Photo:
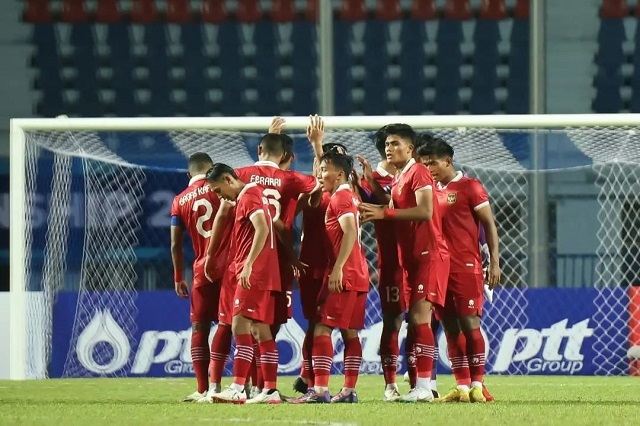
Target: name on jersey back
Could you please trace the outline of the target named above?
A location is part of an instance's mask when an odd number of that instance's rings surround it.
[[[185,194],[179,199],[179,203],[181,206],[190,201],[198,197],[199,196],[206,194],[210,192],[210,187],[207,185],[199,187],[198,187],[191,191]]]
[[[283,181],[279,178],[261,176],[255,175],[251,175],[250,182],[254,182],[261,186],[270,186],[281,187]]]

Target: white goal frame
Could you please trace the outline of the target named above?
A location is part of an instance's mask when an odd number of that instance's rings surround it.
[[[81,130],[104,131],[160,131],[183,130],[245,130],[268,129],[271,117],[205,117],[201,118],[181,117],[144,117],[140,118],[75,118],[11,119],[10,124],[10,313],[10,378],[14,380],[26,380],[26,334],[27,321],[26,302],[27,292],[25,288],[26,276],[25,268],[27,249],[25,238],[26,224],[26,131],[77,131]],[[640,114],[550,114],[544,115],[393,116],[331,116],[323,118],[327,129],[360,129],[373,131],[390,122],[403,122],[420,129],[457,128],[462,130],[467,128],[528,129],[543,128],[547,129],[577,127],[640,126]],[[286,117],[286,130],[305,130],[308,124],[309,117]],[[533,137],[533,147],[537,143]],[[535,165],[535,153],[532,157]]]

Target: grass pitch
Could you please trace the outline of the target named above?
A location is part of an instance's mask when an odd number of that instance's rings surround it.
[[[406,404],[382,402],[383,381],[381,376],[362,376],[358,384],[360,403],[353,405],[313,405],[245,406],[180,403],[180,398],[194,391],[194,379],[91,379],[51,380],[20,382],[0,381],[0,424],[49,425],[97,425],[180,424],[241,425],[395,426],[416,425],[544,425],[548,424],[569,425],[640,425],[640,377],[553,377],[539,376],[487,377],[486,384],[498,401],[490,404]],[[293,395],[290,387],[293,377],[281,377],[280,388],[285,395]],[[440,376],[437,381],[441,392],[453,384],[452,376]],[[342,377],[333,377],[332,392],[342,383]],[[407,391],[407,384],[402,384],[401,392]]]

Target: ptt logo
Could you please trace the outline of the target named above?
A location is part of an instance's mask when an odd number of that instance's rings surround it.
[[[568,319],[564,319],[553,324],[549,327],[541,330],[527,328],[523,329],[512,328],[505,331],[498,352],[492,371],[498,373],[507,372],[513,363],[523,362],[529,373],[559,373],[574,374],[580,372],[584,365],[584,357],[582,350],[584,340],[594,335],[594,329],[589,328],[589,318],[579,322],[568,328]]]

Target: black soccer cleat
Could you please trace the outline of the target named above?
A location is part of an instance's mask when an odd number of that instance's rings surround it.
[[[303,381],[301,377],[297,377],[292,386],[293,390],[297,392],[302,394],[306,394],[308,390],[308,385]]]
[[[432,388],[432,392],[434,399],[438,399],[440,397],[438,391],[433,389]]]

